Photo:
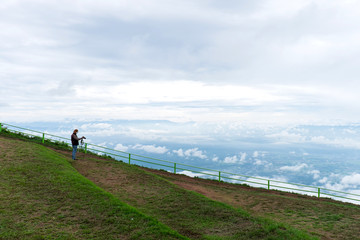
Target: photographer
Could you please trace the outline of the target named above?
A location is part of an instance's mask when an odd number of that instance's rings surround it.
[[[80,138],[77,137],[78,129],[76,129],[72,132],[74,133],[71,135],[72,148],[73,146],[72,159],[75,160],[76,160],[76,156],[77,148],[79,144],[79,140],[86,139],[84,136]]]

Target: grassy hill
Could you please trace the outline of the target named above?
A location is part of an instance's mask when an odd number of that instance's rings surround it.
[[[240,208],[245,210],[253,216],[260,216],[281,222],[306,232],[321,239],[360,239],[360,206],[333,200],[328,198],[320,198],[279,191],[262,189],[263,188],[255,188],[244,185],[224,183],[209,180],[177,175],[161,171],[146,169],[157,174],[174,183],[186,189],[192,190],[202,194],[214,200],[228,204],[236,208]]]
[[[358,239],[360,208],[354,205],[331,201],[323,201],[298,195],[291,195],[273,191],[267,191],[243,186],[193,178],[138,167],[88,154],[84,160],[72,161],[69,151],[59,150],[55,151],[38,144],[0,136],[0,239],[318,239]]]
[[[187,239],[153,218],[147,216],[100,188],[77,172],[65,158],[51,150],[37,144],[16,140],[0,138],[0,239]]]

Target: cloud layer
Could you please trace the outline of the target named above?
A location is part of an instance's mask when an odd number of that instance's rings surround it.
[[[355,122],[359,119],[358,87],[360,40],[356,23],[359,19],[359,4],[355,1],[316,1],[312,0],[287,2],[283,0],[247,2],[171,1],[156,0],[152,1],[80,1],[4,0],[0,8],[0,78],[0,105],[3,121],[53,121],[69,119],[81,120],[128,119],[210,122],[232,122],[236,121],[267,124]]]

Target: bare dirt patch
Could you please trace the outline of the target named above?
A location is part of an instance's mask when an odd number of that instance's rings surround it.
[[[0,161],[11,161],[14,157],[18,157],[16,153],[15,155],[13,149],[16,148],[18,148],[17,144],[15,142],[9,141],[10,140],[2,137],[0,137]]]

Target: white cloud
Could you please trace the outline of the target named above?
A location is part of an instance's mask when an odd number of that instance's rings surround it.
[[[354,173],[351,175],[346,176],[341,179],[341,184],[350,185],[359,186],[360,184],[360,174],[356,173]]]
[[[320,171],[318,170],[310,170],[312,171],[308,171],[308,174],[314,175],[313,176],[314,179],[319,179],[320,177]]]
[[[232,164],[233,164],[237,163],[242,164],[246,161],[247,155],[247,153],[246,152],[242,152],[238,155],[230,156],[225,157],[223,161],[223,163]]]
[[[182,150],[184,149],[173,150],[173,154],[174,153],[181,157],[196,157],[202,159],[207,159],[207,157],[205,153],[197,148],[191,148],[193,149]]]
[[[127,146],[125,146],[121,144],[117,144],[114,148],[115,150],[124,151],[124,152],[128,151],[129,147]]]
[[[263,161],[262,161],[258,159],[255,159],[254,165],[259,165],[257,166],[263,165],[267,162]]]
[[[238,162],[239,160],[237,156],[235,154],[234,156],[228,157],[230,156],[226,157],[225,156],[224,163],[228,163],[233,164]]]
[[[267,139],[279,144],[304,143],[327,145],[345,148],[349,148],[360,149],[360,140],[357,136],[353,134],[353,131],[341,130],[335,133],[332,133],[333,129],[330,128],[331,124],[328,126],[324,125],[327,127],[326,131],[311,130],[312,132],[307,129],[303,129],[296,127],[292,127],[276,132],[265,133]],[[302,156],[308,156],[311,154],[305,151]],[[296,154],[293,150],[290,154]],[[327,134],[325,135],[321,135],[318,133]]]
[[[261,8],[255,13],[251,16],[255,19],[262,20],[267,20],[275,18],[286,19],[288,19],[295,16],[299,13],[299,11],[303,10],[307,7],[314,1],[310,0],[300,0],[292,1],[291,3],[285,0],[275,0],[271,1],[265,1],[261,4]]]
[[[184,152],[184,155],[190,157],[190,156],[197,157],[202,159],[206,159],[208,157],[202,152],[204,151],[197,149],[199,148],[192,148],[194,149],[189,149]]]
[[[100,129],[100,130],[104,129],[108,129],[111,128],[112,125],[108,123],[87,123],[89,124],[84,124],[80,127],[83,129],[87,131],[91,130],[95,130]]]
[[[79,131],[85,133],[83,134],[88,134],[100,136],[109,136],[114,134],[114,129],[112,125],[107,123],[89,123],[85,124],[82,124],[79,128],[78,126]]]
[[[343,147],[350,148],[360,149],[360,142],[358,139],[350,138],[338,138],[330,139],[323,136],[314,136],[316,137],[311,137],[310,142],[318,144],[321,144],[330,145]]]
[[[323,184],[327,183],[329,179],[327,177],[323,177],[323,178],[319,180],[320,181],[318,182]]]
[[[355,1],[334,1],[330,4],[323,1],[296,1],[289,4],[285,1],[253,2],[165,1],[90,1],[86,2],[65,0],[61,5],[51,1],[32,0],[28,1],[5,1],[0,8],[1,23],[0,48],[5,60],[0,61],[1,82],[0,105],[4,121],[19,121],[79,119],[164,119],[180,122],[190,121],[203,122],[233,122],[239,119],[243,122],[280,124],[334,121],[334,116],[345,122],[359,119],[359,108],[358,97],[357,64],[355,60],[360,51],[359,36],[356,23],[359,19],[359,4]],[[339,80],[340,74],[347,84]],[[294,141],[301,136],[292,135]],[[120,26],[122,34],[117,31]]]
[[[180,157],[184,157],[184,153],[183,149],[177,149],[179,150],[174,150],[172,151]]]
[[[162,146],[149,145],[135,144],[137,145],[131,147],[134,149],[138,149],[143,150],[147,152],[154,153],[163,154],[169,151],[168,150],[165,146],[160,147]]]
[[[360,186],[360,174],[358,173],[353,173],[349,175],[342,176],[338,174],[331,174],[327,177],[325,177],[319,180],[319,184],[320,183],[324,184],[324,188],[328,189],[333,190],[351,193],[354,193],[354,191],[358,191],[358,187]],[[348,197],[352,197],[354,196],[350,196]]]
[[[285,171],[298,172],[304,169],[304,168],[308,168],[308,165],[304,163],[301,163],[303,164],[299,164],[294,166],[286,166],[280,167],[280,170]]]
[[[79,86],[76,88],[77,96],[81,99],[97,99],[106,100],[107,103],[137,104],[160,103],[164,102],[169,103],[178,103],[202,101],[220,102],[231,102],[239,104],[255,105],[270,102],[284,101],[288,98],[273,94],[271,90],[244,86],[233,84],[209,84],[193,81],[144,81],[140,82],[121,83],[116,85],[104,86],[100,89],[96,85],[84,86]]]
[[[273,176],[272,178],[268,178],[271,180],[283,182],[286,182],[284,183],[288,182],[288,178],[287,178],[284,176]]]
[[[238,161],[242,162],[245,162],[246,161],[247,153],[243,152],[245,153],[240,153],[240,160]]]
[[[276,140],[277,142],[284,143],[293,143],[304,142],[306,141],[306,137],[303,135],[299,133],[293,133],[288,131],[290,130],[287,129],[285,130],[280,131],[282,132],[269,134],[266,137]]]

